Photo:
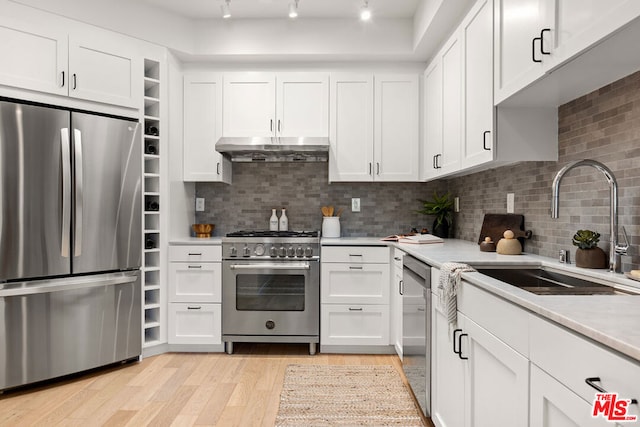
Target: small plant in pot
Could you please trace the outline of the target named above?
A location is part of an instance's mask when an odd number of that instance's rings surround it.
[[[426,215],[435,216],[432,229],[432,234],[439,237],[445,238],[449,237],[449,232],[452,222],[452,218],[451,214],[453,210],[454,203],[450,193],[439,196],[437,192],[434,191],[433,200],[418,200],[423,204],[423,208],[416,212]]]
[[[577,267],[590,268],[607,268],[607,257],[605,252],[597,246],[599,241],[600,235],[599,233],[589,230],[578,230],[572,240],[573,245],[578,247],[575,257]]]

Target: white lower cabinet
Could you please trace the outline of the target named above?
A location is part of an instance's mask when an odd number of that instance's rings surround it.
[[[320,336],[321,352],[367,352],[378,346],[385,351],[392,351],[390,336],[390,287],[389,248],[385,246],[373,247],[323,246],[321,269],[321,321]]]
[[[169,344],[221,344],[221,304],[201,303],[169,303]]]
[[[169,295],[168,344],[215,345],[221,345],[221,305],[222,299],[221,247],[216,245],[172,245],[169,251]]]

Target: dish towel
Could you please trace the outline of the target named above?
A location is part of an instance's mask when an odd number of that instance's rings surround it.
[[[446,314],[448,322],[450,327],[450,331],[457,326],[457,291],[460,284],[462,272],[472,272],[476,270],[464,263],[458,263],[448,262],[441,265],[438,287],[440,294],[439,302],[440,306]]]

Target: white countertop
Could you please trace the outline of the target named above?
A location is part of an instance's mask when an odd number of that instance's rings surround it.
[[[558,323],[636,360],[640,362],[640,296],[608,295],[575,296],[569,295],[537,295],[479,273],[463,273],[463,277],[466,281],[543,317]],[[640,283],[627,278],[623,275],[601,270],[586,269],[560,263],[553,259],[532,254],[512,255],[501,255],[494,252],[481,252],[476,243],[447,238],[444,243],[418,245],[389,242],[390,246],[396,247],[433,266],[439,267],[445,262],[460,262],[472,264],[525,264],[546,266],[605,280],[613,285],[623,285],[640,290]],[[347,239],[323,239],[323,244],[338,245],[334,240],[341,240],[346,244],[357,245],[361,238]],[[363,239],[363,241],[376,240],[381,243],[379,239]]]
[[[200,238],[192,237],[185,237],[179,238],[170,239],[169,244],[172,245],[221,245],[222,241],[221,237]]]

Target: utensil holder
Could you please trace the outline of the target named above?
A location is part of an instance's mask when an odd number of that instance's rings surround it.
[[[334,216],[328,217],[323,217],[322,230],[322,237],[333,238],[340,238],[340,217]]]

